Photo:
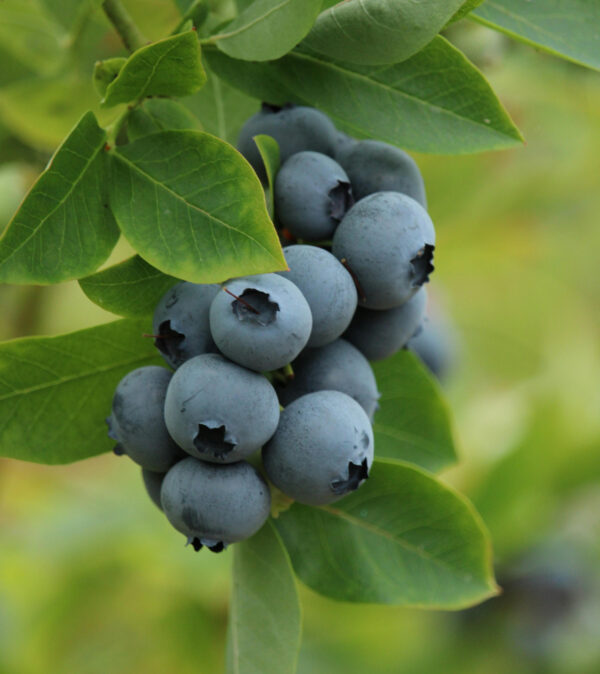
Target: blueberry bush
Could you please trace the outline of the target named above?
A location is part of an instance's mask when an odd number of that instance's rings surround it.
[[[8,66],[0,75],[0,118],[10,133],[0,138],[2,156],[29,152],[38,163],[49,160],[0,237],[0,282],[34,287],[76,280],[88,299],[121,318],[107,324],[63,335],[13,339],[0,344],[0,456],[45,464],[66,464],[114,450],[140,464],[149,495],[196,552],[220,552],[231,543],[233,573],[226,662],[228,672],[295,672],[301,633],[301,610],[296,578],[321,595],[341,601],[452,610],[469,607],[497,594],[489,534],[471,503],[436,475],[457,461],[452,422],[439,385],[406,344],[417,337],[427,305],[425,287],[434,271],[435,233],[419,168],[407,153],[460,154],[511,148],[524,139],[481,72],[444,35],[450,25],[466,17],[583,66],[598,69],[600,10],[592,1],[551,0],[543,8],[518,0],[396,0],[235,0],[122,1],[118,0],[5,0],[0,6],[0,52]],[[134,17],[149,7],[158,14],[152,36],[144,35]],[[121,237],[136,254],[116,264],[104,266]]]

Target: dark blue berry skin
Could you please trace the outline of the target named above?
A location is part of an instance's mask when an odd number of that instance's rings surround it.
[[[229,359],[247,368],[257,371],[268,371],[280,368],[291,362],[307,344],[312,328],[312,317],[310,308],[300,289],[290,281],[276,274],[263,274],[234,279],[226,284],[227,292],[221,292],[214,299],[210,309],[210,325],[213,338],[219,350]]]
[[[275,211],[278,224],[297,238],[312,241],[330,239],[338,224],[354,201],[348,176],[339,164],[327,155],[312,151],[303,151],[290,156],[281,167],[276,177],[274,189]]]
[[[362,308],[358,309],[348,329],[344,334],[344,338],[350,342],[370,361],[375,361],[387,358],[405,346],[411,338],[419,329],[424,319],[427,301],[426,288],[421,288],[413,297],[399,307],[378,311]]]
[[[302,245],[292,245],[282,249],[290,270],[278,274],[291,281],[299,288],[309,305],[312,315],[312,330],[307,344],[308,348],[322,346],[337,339],[349,325],[356,309],[358,300],[355,284],[349,273],[339,261],[329,252],[316,246]]]
[[[424,182],[417,164],[407,153],[398,148],[380,141],[370,140],[364,140],[353,143],[341,143],[335,155],[336,160],[344,168],[350,179],[356,201],[376,192],[389,191],[404,193],[419,202],[426,209],[427,203]]]
[[[333,156],[338,131],[327,116],[313,108],[288,104],[282,107],[263,104],[262,109],[247,120],[241,130],[237,145],[238,149],[252,166],[263,183],[266,182],[266,173],[263,162],[253,137],[260,134],[269,135],[277,141],[280,151],[280,164],[284,163],[291,155],[306,150],[310,150]]]
[[[160,499],[160,493],[163,481],[166,473],[159,473],[150,471],[146,469],[142,468],[142,478],[148,495],[152,501],[158,508],[162,510],[162,507]]]
[[[174,466],[167,474],[161,487],[161,502],[163,511],[172,525],[191,540],[198,539],[199,544],[219,549],[229,544],[250,537],[262,527],[270,513],[270,494],[269,487],[256,469],[244,461],[226,465],[209,464],[189,457]]]
[[[155,310],[153,320],[153,329],[155,337],[155,344],[166,362],[175,369],[188,359],[203,353],[217,351],[210,333],[209,320],[210,304],[221,288],[217,284],[196,284],[188,282],[180,282],[168,291],[160,300]]]
[[[110,437],[117,441],[116,453],[125,453],[135,462],[148,470],[156,472],[165,472],[184,455],[168,433],[163,416],[163,411],[167,388],[173,374],[161,366],[146,366],[129,372],[119,383],[113,398],[112,413],[107,419]]]
[[[172,437],[185,452],[204,461],[219,463],[231,463],[241,460],[259,449],[275,432],[279,418],[279,403],[274,389],[266,378],[231,362],[217,354],[203,354],[186,361],[175,373],[168,388],[164,408],[165,423]]]
[[[399,306],[411,298],[428,279],[433,269],[432,259],[435,242],[435,233],[432,221],[423,207],[411,197],[397,192],[379,192],[361,199],[348,212],[336,230],[333,240],[332,253],[346,264],[355,276],[359,293],[359,304],[370,309],[383,310]]]
[[[366,413],[358,403],[347,395],[338,391],[318,391],[300,397],[283,410],[276,434],[263,449],[263,465],[268,478],[285,494],[301,503],[309,505],[324,505],[338,500],[351,491],[359,487],[367,477],[372,463],[374,446],[372,428]]]
[[[371,420],[377,408],[377,402],[380,396],[374,374],[368,362],[358,349],[343,339],[338,339],[333,342],[318,348],[307,349],[293,362],[294,376],[285,386],[281,386],[278,390],[280,401],[285,406],[307,393],[323,390],[340,391],[348,395],[358,402]]]

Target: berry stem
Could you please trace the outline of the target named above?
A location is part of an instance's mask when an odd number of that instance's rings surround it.
[[[250,304],[239,296],[236,295],[227,288],[223,286],[223,290],[227,293],[233,297],[238,301],[244,305],[250,310],[255,313],[258,314],[260,313],[257,309]]]
[[[138,28],[120,0],[103,0],[102,4],[102,8],[107,17],[114,27],[128,51],[133,52],[145,45],[148,42]]]

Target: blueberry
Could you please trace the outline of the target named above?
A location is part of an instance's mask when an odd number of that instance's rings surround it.
[[[353,143],[340,144],[335,156],[350,178],[355,198],[358,200],[376,192],[389,191],[404,193],[419,202],[423,207],[427,208],[425,188],[422,176],[416,163],[407,153],[400,149],[383,142],[372,140],[364,140]]]
[[[388,309],[401,305],[413,296],[422,285],[429,280],[429,275],[433,270],[432,260],[435,241],[435,232],[430,217],[420,204],[409,196],[396,192],[378,192],[360,200],[348,212],[336,230],[333,240],[332,253],[344,262],[355,276],[359,292],[359,305],[374,309]]]
[[[300,397],[284,409],[275,435],[263,449],[263,464],[268,478],[284,493],[299,502],[309,505],[324,505],[340,499],[349,492],[359,487],[367,477],[372,463],[374,446],[372,429],[366,413],[358,403],[346,394],[338,391],[318,391]]]
[[[106,420],[109,427],[109,436],[118,442],[115,453],[128,455],[132,460],[148,470],[158,472],[166,472],[172,464],[181,458],[182,453],[169,435],[163,417],[163,409],[167,388],[173,374],[161,366],[147,366],[136,369],[129,373],[119,382],[113,398],[111,415]]]
[[[295,377],[279,390],[280,401],[285,406],[305,394],[321,390],[329,390],[340,391],[347,394],[359,403],[371,420],[377,408],[377,402],[380,396],[372,369],[365,357],[351,344],[343,339],[339,339],[322,347],[306,349],[293,363]]]
[[[210,309],[210,326],[213,338],[218,348],[226,357],[247,368],[258,371],[275,370],[288,364],[299,354],[309,339],[312,327],[311,309],[298,287],[288,280],[276,274],[264,274],[235,279],[225,285],[226,292],[219,293],[214,299]]]
[[[174,528],[184,534],[197,550],[204,545],[217,553],[230,543],[248,538],[260,529],[270,514],[270,491],[265,481],[251,465],[244,461],[226,465],[209,464],[190,457],[175,465],[166,475],[161,490],[161,503],[165,514]]]
[[[279,403],[274,389],[265,377],[228,361],[219,354],[203,354],[186,361],[175,373],[168,388],[164,408],[164,418],[169,432],[178,445],[191,455],[209,462],[231,463],[244,458],[260,448],[274,434],[279,418]]]
[[[416,354],[433,375],[440,380],[445,380],[457,356],[457,349],[456,338],[451,329],[442,323],[426,319],[422,329],[408,341],[407,348]]]
[[[333,156],[337,132],[336,128],[327,116],[313,108],[288,104],[281,107],[264,103],[261,110],[247,120],[241,130],[237,145],[238,149],[253,167],[262,181],[266,182],[266,174],[260,154],[253,139],[257,134],[265,134],[274,138],[279,145],[281,165],[293,154],[306,150],[312,150]]]
[[[277,175],[274,188],[275,211],[278,223],[296,237],[312,241],[331,238],[339,222],[354,202],[349,179],[340,165],[328,156],[314,151],[304,151],[290,156],[282,166]]]
[[[334,145],[333,156],[339,164],[338,156],[339,157],[344,155],[342,153],[349,151],[352,146],[356,145],[360,141],[358,141],[341,131],[337,131],[334,141]]]
[[[147,492],[150,498],[157,507],[162,510],[162,507],[160,499],[160,493],[162,484],[166,473],[158,473],[142,468],[142,478]]]
[[[415,295],[402,305],[391,309],[378,311],[362,308],[358,309],[348,329],[343,337],[356,346],[368,360],[373,361],[384,359],[392,355],[407,344],[410,339],[419,329],[423,321],[427,302],[426,289],[422,287]]]
[[[168,364],[175,369],[191,357],[216,350],[210,333],[209,322],[209,310],[211,302],[220,289],[218,284],[196,284],[182,281],[169,290],[161,299],[155,309],[153,321],[153,330],[156,337],[155,344]]]
[[[277,272],[283,277],[293,282],[301,291],[308,303],[312,314],[312,330],[307,345],[309,347],[321,346],[333,341],[341,335],[348,326],[356,309],[358,299],[353,279],[341,263],[329,252],[315,246],[303,245],[294,245],[283,248],[283,252],[290,270],[286,272]]]

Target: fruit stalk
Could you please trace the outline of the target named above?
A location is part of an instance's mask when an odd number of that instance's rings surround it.
[[[145,45],[148,41],[142,34],[125,8],[122,4],[120,0],[103,0],[102,5],[103,10],[107,17],[114,27],[128,51],[133,52]]]

